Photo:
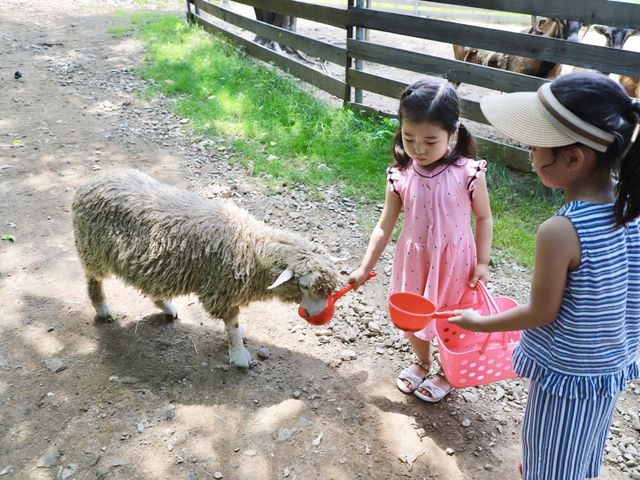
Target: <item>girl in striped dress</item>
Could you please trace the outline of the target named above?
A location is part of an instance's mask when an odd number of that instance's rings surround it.
[[[537,92],[523,92],[486,97],[480,102],[483,113],[498,130],[520,142],[532,146],[530,155],[534,170],[546,186],[563,189],[567,202],[556,215],[543,223],[537,233],[535,262],[529,303],[499,315],[484,317],[472,311],[459,312],[450,321],[470,330],[485,332],[523,330],[520,344],[512,355],[516,373],[531,380],[522,431],[522,473],[526,480],[574,480],[598,477],[606,440],[617,398],[628,382],[639,378],[637,351],[640,334],[640,141],[636,142],[640,128],[640,101],[629,97],[619,84],[601,74],[577,73],[563,76],[542,86]]]

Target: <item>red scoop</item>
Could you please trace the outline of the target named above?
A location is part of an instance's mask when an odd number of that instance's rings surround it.
[[[310,323],[314,325],[323,325],[331,321],[334,315],[334,303],[340,298],[353,289],[353,284],[349,284],[344,287],[332,295],[327,300],[327,307],[321,312],[315,315],[310,316],[306,316],[304,309],[300,305],[298,310],[299,316],[303,318]],[[363,284],[370,279],[376,276],[376,271],[371,271],[364,280]]]

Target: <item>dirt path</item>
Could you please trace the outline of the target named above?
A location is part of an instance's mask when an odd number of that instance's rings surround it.
[[[341,302],[330,329],[313,329],[297,318],[295,305],[254,304],[241,313],[256,366],[246,373],[228,367],[226,337],[221,321],[208,319],[194,298],[177,299],[180,321],[165,323],[150,301],[114,279],[106,284],[107,295],[121,308],[122,320],[112,324],[95,323],[71,235],[69,207],[76,185],[97,171],[130,165],[209,197],[229,197],[268,223],[302,230],[326,244],[337,255],[352,254],[354,265],[366,246],[367,234],[359,229],[355,200],[343,198],[335,191],[314,192],[290,185],[270,196],[260,181],[228,163],[232,150],[218,151],[225,139],[207,141],[190,135],[187,124],[170,113],[170,100],[143,101],[139,95],[146,85],[133,74],[143,55],[132,39],[113,39],[106,30],[127,20],[110,14],[114,8],[136,9],[134,1],[7,0],[0,13],[0,235],[15,235],[16,242],[0,241],[0,449],[0,477],[20,479],[279,479],[453,479],[516,478],[515,464],[519,456],[519,426],[526,395],[526,383],[516,380],[455,392],[438,405],[428,405],[395,389],[395,377],[411,358],[406,344],[398,340],[386,319],[384,298],[391,250],[380,262],[378,278]],[[620,400],[602,479],[640,478],[638,466],[640,386],[636,382]],[[526,298],[528,274],[503,262],[495,267],[493,289],[522,301]]]

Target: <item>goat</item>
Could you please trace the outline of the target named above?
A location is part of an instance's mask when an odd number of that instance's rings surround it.
[[[325,248],[297,234],[268,226],[252,216],[245,210],[227,201],[204,199],[193,193],[163,183],[137,170],[127,169],[95,177],[82,184],[76,192],[72,204],[72,216],[76,247],[86,275],[89,296],[99,318],[108,318],[110,314],[105,299],[102,283],[108,276],[115,275],[128,284],[137,287],[172,319],[178,318],[176,308],[170,301],[174,297],[194,293],[210,316],[224,320],[229,344],[230,364],[244,368],[250,367],[251,355],[244,346],[238,318],[240,307],[255,301],[277,298],[283,301],[300,303],[310,316],[321,313],[337,283],[336,261]]]
[[[513,55],[457,45],[453,45],[454,57],[459,60],[543,78],[555,78],[561,73],[562,65],[550,62]],[[532,25],[521,33],[564,39],[577,42],[581,23],[577,21],[556,19],[544,17],[532,17]]]
[[[606,46],[611,48],[622,49],[629,38],[640,33],[640,31],[626,28],[596,25],[594,29],[606,38]],[[635,77],[620,75],[619,82],[623,87],[629,96],[633,97],[640,98],[640,79]]]

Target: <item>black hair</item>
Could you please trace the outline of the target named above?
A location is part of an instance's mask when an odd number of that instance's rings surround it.
[[[613,135],[614,140],[604,153],[596,152],[598,161],[613,174],[617,176],[616,193],[614,212],[617,225],[621,226],[640,215],[640,140],[632,144],[632,136],[637,124],[640,123],[640,101],[629,97],[621,85],[605,75],[591,72],[578,72],[561,76],[551,83],[551,90],[560,103],[583,120]]]
[[[439,161],[449,164],[453,163],[461,156],[476,158],[476,141],[465,126],[459,122],[460,102],[455,88],[444,79],[436,80],[423,79],[416,82],[406,88],[401,94],[398,115],[398,127],[392,142],[392,154],[395,166],[402,170],[410,164],[410,158],[404,150],[402,139],[402,123],[404,119],[418,123],[429,122],[447,131],[450,136],[458,131],[457,140],[453,149],[442,157]]]

